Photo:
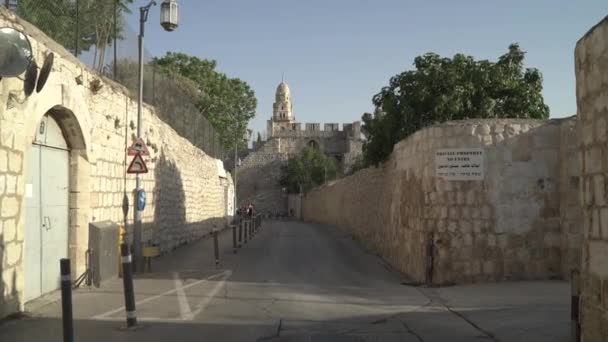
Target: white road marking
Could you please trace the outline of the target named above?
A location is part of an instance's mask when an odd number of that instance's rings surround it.
[[[180,317],[184,320],[193,320],[194,316],[189,305],[184,289],[184,285],[177,272],[174,272],[173,274],[178,303],[180,311]]]
[[[232,270],[228,270],[218,273],[206,278],[181,287],[182,291],[183,290],[190,288],[203,283],[221,276],[223,280],[219,283],[224,283],[227,278],[232,274]],[[136,302],[136,306],[137,306],[153,301],[162,297],[168,295],[175,293],[179,290],[173,289],[144,299]],[[92,317],[90,318],[95,320],[106,319],[110,316],[125,310],[124,306],[109,311]],[[201,311],[197,309],[197,313]]]
[[[196,310],[193,314],[193,318],[194,317],[198,315],[206,308],[210,301],[211,301],[224,285],[227,279],[231,274],[231,271],[227,271],[222,277],[222,280],[218,282],[217,283],[211,291],[208,296],[205,297],[198,305]]]

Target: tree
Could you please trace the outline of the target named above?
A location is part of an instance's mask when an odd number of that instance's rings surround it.
[[[17,13],[24,19],[38,27],[50,37],[62,45],[67,49],[75,51],[76,47],[76,32],[78,32],[78,43],[79,51],[89,51],[91,47],[95,47],[94,68],[100,72],[105,64],[106,47],[113,42],[114,20],[115,8],[117,17],[117,39],[122,39],[125,27],[122,17],[123,13],[130,13],[128,6],[134,0],[80,0],[76,1],[72,0],[18,0],[17,5]],[[78,17],[76,14],[78,8]]]
[[[223,146],[227,149],[234,148],[235,143],[241,147],[245,145],[243,138],[248,132],[247,125],[254,116],[257,103],[254,92],[247,83],[237,78],[231,78],[215,70],[217,64],[215,60],[202,59],[182,53],[173,53],[169,52],[166,56],[155,60],[156,64],[160,66],[165,72],[178,74],[193,81],[199,87],[200,95],[196,101],[198,107],[202,114],[206,116],[220,135]]]
[[[330,180],[336,179],[339,175],[338,168],[334,158],[329,157],[317,149],[310,147],[302,151],[299,155],[289,158],[287,165],[283,166],[281,173],[280,185],[287,188],[288,193],[294,193],[307,192],[314,187],[322,184]]]
[[[390,154],[395,143],[418,130],[438,122],[471,118],[528,118],[545,119],[549,117],[549,108],[544,103],[542,95],[542,75],[536,68],[524,69],[524,53],[517,44],[511,44],[507,53],[499,57],[497,62],[490,62],[486,60],[475,61],[473,57],[458,54],[451,58],[443,58],[431,52],[417,57],[414,62],[415,70],[406,71],[391,78],[389,84],[372,98],[376,109],[374,113],[367,113],[362,116],[363,125],[362,130],[367,140],[364,146],[364,157],[367,164],[377,164],[385,160]]]

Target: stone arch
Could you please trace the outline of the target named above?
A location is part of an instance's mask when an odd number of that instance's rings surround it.
[[[43,117],[48,114],[52,116],[59,124],[70,149],[70,151],[79,153],[84,158],[88,161],[90,156],[89,149],[89,143],[90,137],[87,122],[83,122],[82,118],[87,116],[88,112],[83,115],[77,116],[73,110],[63,105],[54,105],[42,110],[38,110],[26,124],[26,132],[29,134],[25,137],[26,147],[32,141],[39,124]]]
[[[315,140],[314,139],[309,141],[308,140],[307,147],[319,150],[320,148],[320,147],[319,143]]]
[[[57,105],[48,110],[46,114],[52,115],[59,124],[71,151],[77,150],[85,157],[87,156],[87,152],[85,138],[80,123],[72,111],[62,106]]]

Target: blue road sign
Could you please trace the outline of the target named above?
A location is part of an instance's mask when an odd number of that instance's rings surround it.
[[[146,203],[146,195],[145,190],[141,189],[139,191],[138,189],[137,200],[137,206],[139,211],[143,211],[145,207]]]

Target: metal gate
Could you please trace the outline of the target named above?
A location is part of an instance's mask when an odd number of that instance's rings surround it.
[[[32,146],[27,156],[27,169],[25,183],[25,300],[31,300],[59,288],[59,260],[68,256],[69,170],[69,157],[68,146],[58,123],[50,115],[45,115],[41,121]]]

